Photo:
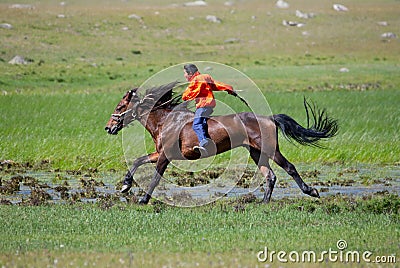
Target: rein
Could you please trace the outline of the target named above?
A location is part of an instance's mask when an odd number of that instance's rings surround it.
[[[121,117],[125,116],[127,113],[132,112],[133,121],[134,120],[138,120],[142,118],[143,116],[148,114],[152,111],[167,104],[173,100],[171,99],[159,105],[154,107],[148,111],[138,116],[137,117],[137,113],[134,113],[133,109],[129,109],[121,113],[117,114],[113,114],[111,115],[115,120],[119,122],[121,119]]]
[[[131,109],[129,109],[119,114],[112,114],[112,117],[117,117],[118,118],[125,115],[127,113],[133,110]]]
[[[145,115],[149,114],[150,112],[159,108],[171,102],[172,102],[173,99],[171,99],[167,101],[163,103],[162,103],[159,105],[154,107],[148,111],[142,114],[137,117],[139,119]]]

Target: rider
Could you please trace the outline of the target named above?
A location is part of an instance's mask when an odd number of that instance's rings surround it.
[[[208,134],[207,118],[211,115],[216,104],[213,93],[213,91],[226,91],[230,94],[236,96],[236,94],[232,86],[215,80],[208,74],[200,74],[196,65],[192,64],[186,64],[184,67],[184,75],[189,84],[181,97],[185,101],[195,100],[196,104],[196,108],[195,115],[192,127],[198,137],[199,145],[192,148],[199,150],[202,155],[208,155],[207,148],[212,142]]]

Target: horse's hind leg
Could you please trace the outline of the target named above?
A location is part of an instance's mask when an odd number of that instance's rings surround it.
[[[293,177],[297,184],[299,186],[303,193],[307,194],[313,197],[319,197],[319,193],[318,193],[317,189],[314,188],[307,185],[301,178],[296,169],[294,165],[289,162],[281,153],[278,146],[277,146],[273,159],[276,163],[286,171],[289,175]]]
[[[276,177],[274,173],[270,167],[268,157],[264,154],[263,154],[258,150],[254,148],[250,148],[249,151],[250,151],[250,155],[256,164],[263,175],[266,179],[266,188],[264,194],[263,202],[265,203],[269,203],[271,198],[272,193],[275,185],[276,179]]]
[[[274,188],[276,181],[276,177],[272,169],[270,168],[269,167],[268,174],[266,177],[267,187],[264,194],[263,202],[265,203],[269,203],[271,198],[272,192]]]

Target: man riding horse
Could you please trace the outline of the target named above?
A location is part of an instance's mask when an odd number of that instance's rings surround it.
[[[215,106],[215,102],[212,91],[223,90],[239,98],[247,105],[244,99],[240,98],[230,86],[213,80],[210,75],[199,73],[196,66],[190,64],[184,66],[185,76],[190,83],[182,97],[186,100],[196,100],[196,116],[189,109],[178,109],[180,102],[173,96],[173,89],[179,83],[175,82],[147,89],[143,97],[139,96],[138,88],[129,90],[119,102],[106,125],[105,130],[110,134],[116,135],[119,131],[135,120],[141,123],[150,134],[155,144],[155,151],[137,158],[125,176],[121,192],[126,193],[131,189],[134,180],[133,176],[140,166],[149,163],[155,163],[155,171],[147,187],[145,194],[138,203],[147,204],[170,162],[174,160],[194,160],[213,155],[220,154],[235,148],[242,147],[249,151],[250,156],[266,180],[263,202],[269,203],[276,180],[276,176],[271,168],[269,161],[273,161],[290,175],[298,185],[302,192],[313,197],[319,197],[318,190],[306,184],[303,180],[293,164],[286,159],[279,150],[277,129],[281,130],[283,136],[302,145],[321,147],[318,141],[330,138],[336,135],[338,130],[338,125],[336,120],[328,116],[325,109],[320,109],[304,100],[304,106],[307,118],[307,127],[303,127],[291,117],[285,114],[276,114],[268,116],[260,115],[249,112],[217,116],[207,122],[207,118]],[[216,152],[209,152],[207,146],[210,138]],[[202,155],[200,147],[205,148],[208,155]]]
[[[186,89],[183,93],[182,98],[185,101],[195,100],[196,104],[196,109],[192,127],[198,138],[199,144],[198,146],[194,146],[193,149],[200,151],[201,155],[204,156],[208,155],[213,143],[209,136],[208,131],[207,118],[211,115],[216,104],[214,97],[213,91],[226,91],[233,96],[237,96],[237,95],[232,86],[215,80],[208,74],[201,74],[198,70],[197,66],[193,64],[186,64],[184,67],[184,75],[187,81],[190,82]]]

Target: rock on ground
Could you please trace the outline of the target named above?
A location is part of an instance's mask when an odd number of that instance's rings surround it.
[[[339,4],[334,4],[333,7],[334,10],[339,11],[348,11],[348,8],[346,6]]]
[[[221,19],[220,19],[214,15],[207,15],[206,18],[207,21],[215,23],[221,23]]]
[[[195,2],[190,2],[184,3],[184,6],[207,6],[207,3],[204,1],[193,1]]]
[[[24,57],[18,55],[16,56],[11,60],[8,62],[9,64],[18,65],[23,65],[28,64],[28,63],[27,59],[26,61]]]
[[[34,9],[36,8],[32,5],[28,4],[14,4],[10,6],[9,7],[9,8],[16,9]]]
[[[7,29],[12,29],[13,27],[11,24],[7,23],[2,23],[1,25],[0,23],[0,28]]]
[[[391,32],[385,32],[387,33],[383,33],[381,36],[381,38],[390,39],[392,39],[397,38],[396,34],[395,34]]]
[[[289,3],[286,2],[282,0],[278,0],[276,3],[276,7],[280,8],[285,9],[289,8]]]

